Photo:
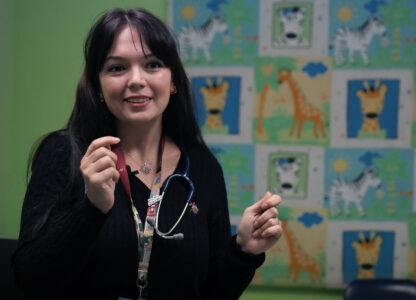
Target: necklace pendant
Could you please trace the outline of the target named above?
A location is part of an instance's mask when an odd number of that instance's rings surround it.
[[[149,173],[153,171],[153,169],[150,165],[145,162],[143,166],[141,167],[140,171],[146,175],[150,174]]]

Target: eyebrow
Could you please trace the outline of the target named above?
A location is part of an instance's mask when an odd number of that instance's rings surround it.
[[[110,56],[106,57],[105,61],[112,60],[122,60],[123,58],[124,57],[114,56]]]
[[[114,60],[122,60],[126,58],[119,56],[109,56],[107,57],[106,57],[105,61]],[[157,57],[154,54],[150,53],[149,54],[145,54],[144,57],[147,59]]]

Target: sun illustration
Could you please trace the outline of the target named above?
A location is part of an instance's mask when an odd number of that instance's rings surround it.
[[[194,17],[195,15],[195,9],[191,6],[185,6],[182,10],[182,14],[185,19],[190,19]]]
[[[346,7],[343,7],[339,9],[338,14],[338,18],[342,20],[343,21],[349,21],[352,17],[352,12],[350,8]]]
[[[336,172],[342,173],[346,171],[348,167],[348,166],[347,162],[343,159],[338,159],[333,163],[333,167]]]

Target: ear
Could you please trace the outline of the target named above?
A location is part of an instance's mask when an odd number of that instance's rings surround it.
[[[171,94],[176,94],[177,92],[176,86],[172,83],[171,82],[170,93]]]
[[[100,90],[99,94],[98,92],[99,100],[100,102],[104,102],[104,97],[102,91]]]

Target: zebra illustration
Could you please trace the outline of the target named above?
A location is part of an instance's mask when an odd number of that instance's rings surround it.
[[[198,58],[198,50],[202,50],[204,54],[207,61],[211,63],[212,57],[211,59],[210,47],[214,38],[217,33],[227,33],[228,27],[223,16],[217,15],[212,15],[203,25],[199,27],[187,25],[182,27],[178,35],[178,39],[180,47],[180,55],[183,61],[188,60],[188,49],[192,47],[192,58],[197,61]]]
[[[341,205],[340,201],[344,200],[344,213],[349,216],[350,212],[350,205],[354,202],[361,218],[365,215],[364,210],[362,205],[363,199],[369,187],[376,187],[381,193],[381,180],[378,176],[377,168],[364,168],[361,174],[355,179],[350,181],[341,179],[337,179],[333,180],[325,198],[330,201],[331,214],[335,216],[339,215],[341,211],[340,207]]]
[[[302,165],[302,161],[300,158],[288,157],[279,159],[274,162],[276,171],[277,181],[277,185],[275,189],[276,193],[283,196],[293,196],[298,193],[299,171]]]
[[[282,32],[278,38],[273,45],[276,47],[280,47],[284,46],[288,47],[307,46],[308,41],[304,39],[302,35],[304,30],[304,21],[306,14],[306,7],[296,7],[291,7],[279,8],[277,12],[280,19],[281,29],[282,27]]]
[[[344,52],[349,51],[349,60],[352,65],[354,62],[354,56],[355,52],[359,52],[365,65],[369,65],[368,48],[373,37],[377,35],[385,36],[386,32],[386,28],[381,18],[376,16],[370,16],[364,24],[357,29],[347,28],[338,28],[335,34],[331,47],[334,47],[334,55],[336,64],[339,65],[345,62]]]

